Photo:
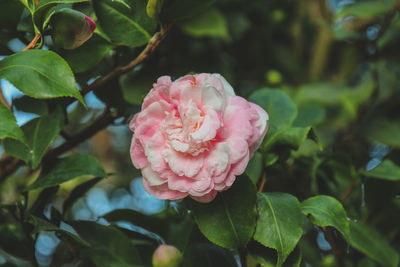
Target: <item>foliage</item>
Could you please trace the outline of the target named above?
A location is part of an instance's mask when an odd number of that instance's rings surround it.
[[[399,76],[400,4],[398,0],[317,1],[203,0],[1,0],[0,8],[0,266],[151,266],[154,252],[160,244],[168,244],[178,249],[183,255],[181,266],[398,266],[400,246],[400,105]],[[204,204],[190,199],[166,202],[150,198],[135,180],[131,184],[131,191],[140,187],[142,191],[131,196],[126,188],[131,179],[140,175],[130,162],[129,153],[131,134],[128,129],[129,119],[139,110],[144,97],[160,75],[169,75],[176,78],[187,73],[220,73],[232,84],[236,93],[261,106],[269,113],[269,129],[259,150],[253,156],[246,170],[227,191],[220,193],[212,203]],[[80,18],[91,17],[98,25],[92,37],[81,46],[77,36],[62,36],[75,49],[65,50],[55,35],[60,27],[70,34],[73,22],[60,19],[60,11]],[[82,213],[82,205],[91,207],[90,215]],[[10,96],[9,91],[15,87],[19,93]]]

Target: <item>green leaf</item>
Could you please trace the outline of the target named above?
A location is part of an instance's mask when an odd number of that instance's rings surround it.
[[[254,239],[265,246],[274,249],[278,251],[278,259],[277,266],[281,266],[296,246],[302,235],[302,216],[300,208],[300,204],[294,196],[284,193],[258,193],[257,207],[259,216],[257,223],[256,231],[254,235]]]
[[[255,185],[256,185],[261,175],[263,167],[263,158],[261,153],[259,152],[255,152],[253,156],[250,160],[246,168],[245,173]]]
[[[361,174],[366,175],[364,176],[380,179],[394,181],[400,181],[400,167],[388,159],[386,159],[382,161],[382,162],[379,166],[374,169],[370,171],[362,171]]]
[[[37,181],[35,182],[26,189],[27,191],[40,188],[42,189],[60,184],[83,175],[91,175],[105,178],[107,176],[104,170],[96,158],[90,155],[76,154],[74,155],[59,159],[52,167],[52,168],[45,173],[40,175]]]
[[[141,265],[141,260],[137,250],[128,237],[114,227],[101,225],[90,221],[75,221],[70,223],[82,239],[83,239],[91,245],[91,249],[84,250],[82,253],[90,257],[95,264],[99,266],[136,266]]]
[[[228,40],[230,39],[227,22],[225,17],[219,10],[215,8],[211,8],[205,12],[182,24],[181,29],[187,34],[193,37],[205,37],[220,38],[224,40]]]
[[[146,11],[146,0],[123,0],[119,1],[105,0],[93,0],[93,6],[99,23],[102,29],[113,42],[118,45],[123,45],[135,47],[144,45],[149,41],[156,25],[154,21],[147,16]]]
[[[368,139],[372,141],[376,141],[396,148],[400,148],[400,140],[399,136],[400,130],[400,120],[388,120],[384,118],[380,118],[371,121],[367,124],[363,132],[364,136]]]
[[[253,102],[259,105],[266,110],[269,115],[269,120],[268,122],[269,128],[266,139],[279,129],[284,128],[291,126],[297,115],[297,109],[295,104],[290,98],[287,94],[282,91],[264,88],[256,91],[249,97],[249,101]]]
[[[33,20],[37,28],[41,31],[45,30],[45,28],[47,24],[51,17],[54,13],[56,5],[61,4],[71,4],[76,3],[87,2],[90,0],[40,0],[33,13]]]
[[[30,242],[25,235],[23,227],[19,224],[3,223],[0,226],[0,250],[4,251],[16,257],[22,258],[24,259],[33,261],[34,256],[30,247]]]
[[[394,267],[398,266],[399,262],[399,256],[398,252],[391,247],[384,237],[379,234],[376,230],[361,222],[350,221],[350,245],[366,255],[377,262],[383,266]]]
[[[212,242],[222,247],[236,249],[245,246],[252,236],[256,223],[256,189],[252,182],[245,176],[240,176],[229,190],[218,194],[216,198],[211,203],[205,204],[198,203],[193,201],[191,207],[193,211],[196,222],[201,232]]]
[[[238,266],[234,257],[233,256],[232,252],[226,249],[216,246],[212,244],[192,244],[184,254],[183,267],[234,267]]]
[[[184,20],[189,19],[201,13],[214,4],[216,0],[186,0],[184,1],[180,0],[164,0],[164,4],[160,16],[161,21],[168,23],[171,22],[183,21]]]
[[[80,198],[84,196],[86,192],[102,179],[101,177],[96,177],[85,182],[74,188],[69,195],[65,200],[63,204],[63,214],[65,214],[72,205]]]
[[[75,80],[71,70],[67,63],[58,55],[52,51],[46,50],[31,49],[31,50],[20,52],[7,57],[0,61],[0,77],[7,79],[9,81],[20,90],[27,95],[36,98],[50,98],[70,96],[76,98],[84,105],[84,101],[75,84]]]
[[[315,104],[310,104],[312,105],[306,105],[299,108],[297,116],[294,122],[293,121],[293,126],[299,127],[303,127],[314,126],[323,121],[325,117],[325,110],[323,106]]]
[[[273,145],[278,144],[283,145],[287,145],[293,148],[294,149],[298,149],[300,146],[306,139],[311,129],[311,127],[291,127],[289,128],[279,129],[279,130],[272,134],[267,138],[266,139],[262,146],[263,150],[266,151],[270,149]]]
[[[13,100],[13,105],[17,110],[22,111],[27,113],[31,113],[40,115],[44,115],[48,114],[48,108],[47,104],[45,100],[37,99],[33,99],[30,97],[24,95],[24,96],[14,99]]]
[[[84,72],[89,70],[96,66],[104,57],[111,49],[114,46],[97,34],[94,34],[88,41],[81,46],[75,49],[71,50],[64,50],[60,53],[70,66],[72,70],[76,73]]]
[[[21,141],[21,142],[25,142],[25,139],[23,131],[19,128],[17,124],[14,116],[10,110],[1,103],[0,104],[0,140],[6,138],[10,138]]]
[[[349,223],[347,219],[347,215],[342,205],[339,201],[332,197],[324,195],[320,195],[318,196],[312,197],[305,200],[301,203],[301,209],[303,213],[309,217],[312,223],[323,227],[330,226],[334,227],[341,232],[344,237],[348,240],[349,238]]]
[[[249,243],[248,249],[249,253],[261,266],[266,267],[275,267],[277,260],[277,254],[275,250],[265,247],[260,244],[256,242]],[[299,267],[302,259],[302,253],[300,247],[296,246],[294,250],[287,258],[283,265],[285,267]]]
[[[7,152],[13,156],[23,159],[26,163],[30,163],[32,168],[35,169],[40,164],[41,160],[49,146],[51,145],[61,130],[64,122],[64,117],[60,108],[58,108],[49,114],[32,120],[21,127],[26,137],[26,145],[16,141],[8,139],[4,141],[4,146]]]

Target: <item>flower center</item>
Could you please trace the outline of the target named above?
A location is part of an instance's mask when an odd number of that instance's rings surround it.
[[[188,153],[194,156],[196,156],[205,151],[208,150],[209,142],[202,142],[196,141],[191,138],[191,134],[197,131],[201,126],[204,120],[205,115],[203,111],[197,108],[196,104],[191,101],[184,107],[169,112],[164,120],[161,128],[169,144],[174,150],[185,153]]]

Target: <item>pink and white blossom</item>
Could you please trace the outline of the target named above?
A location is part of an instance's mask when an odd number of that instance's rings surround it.
[[[219,74],[203,74],[187,75],[173,82],[169,76],[164,76],[159,78],[144,100],[141,112],[137,113],[130,123],[130,128],[134,133],[131,145],[131,156],[134,166],[142,171],[144,188],[151,194],[161,199],[177,200],[188,196],[200,202],[211,202],[218,193],[231,187],[237,176],[243,173],[252,155],[258,148],[267,131],[268,114],[259,106],[235,95],[234,90],[226,80]]]

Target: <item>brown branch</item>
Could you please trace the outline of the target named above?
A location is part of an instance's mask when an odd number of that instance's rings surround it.
[[[11,110],[11,108],[4,96],[1,85],[0,83],[0,103],[1,103],[9,109]]]
[[[172,26],[171,24],[164,28],[163,28],[152,37],[142,52],[132,61],[128,65],[118,67],[104,77],[100,78],[82,90],[82,95],[86,95],[89,92],[97,88],[101,87],[111,80],[131,70],[135,67],[141,63],[151,55],[160,44],[164,38],[166,34]]]
[[[36,34],[34,38],[22,51],[26,51],[34,47],[41,37],[41,35],[40,34]]]
[[[341,197],[340,195],[339,201],[342,203],[347,199],[353,190],[354,188],[357,184],[356,180],[353,180],[352,184],[350,185],[342,195]]]
[[[332,229],[328,227],[320,227],[320,228],[324,234],[325,238],[330,245],[334,254],[337,266],[339,267],[343,267],[344,265],[344,260],[342,256],[342,251],[338,249],[335,243],[334,238],[332,234]]]
[[[266,174],[265,170],[264,170],[261,177],[261,181],[260,182],[258,191],[261,192],[263,192],[264,187],[266,180]]]

